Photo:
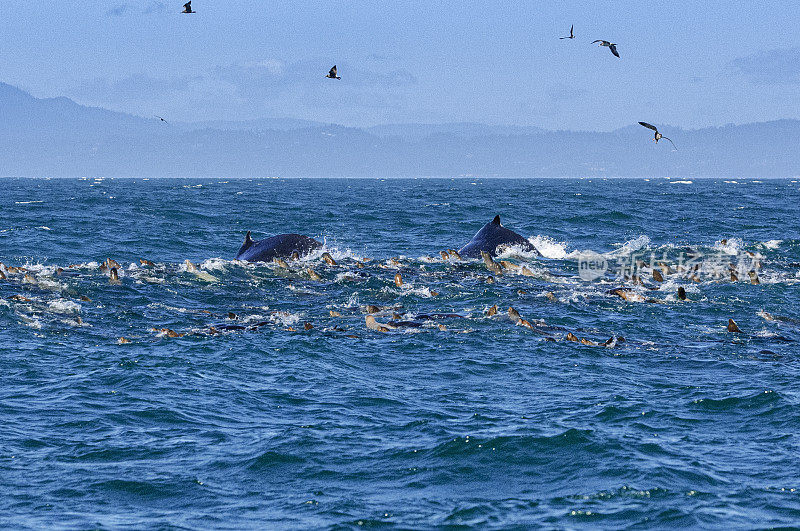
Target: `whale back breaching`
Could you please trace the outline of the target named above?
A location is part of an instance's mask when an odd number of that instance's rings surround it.
[[[300,256],[307,254],[322,247],[322,243],[312,238],[297,234],[282,234],[256,241],[251,238],[251,232],[248,230],[243,245],[239,250],[235,259],[250,262],[270,262],[277,258],[287,259],[296,253]]]
[[[484,226],[472,239],[469,243],[459,250],[459,254],[463,257],[468,258],[480,258],[482,251],[487,253],[493,257],[497,255],[497,251],[498,247],[503,245],[520,247],[524,252],[536,252],[535,248],[527,239],[513,231],[502,226],[499,214],[489,223]]]

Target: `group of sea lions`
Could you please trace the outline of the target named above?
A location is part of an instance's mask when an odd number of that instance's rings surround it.
[[[523,276],[535,276],[531,269],[508,260],[494,260],[510,246],[526,255],[539,254],[527,239],[502,225],[498,215],[493,220],[480,229],[470,241],[459,250],[449,249],[440,253],[443,262],[473,258],[482,258],[485,268],[493,274],[483,279],[489,284],[506,272]],[[267,262],[286,270],[289,275],[298,274],[313,281],[324,280],[306,261],[298,262],[301,258],[321,249],[323,244],[312,238],[297,234],[282,234],[254,242],[248,230],[243,244],[236,256],[236,260],[252,262]],[[398,308],[367,305],[362,308],[347,308],[348,313],[365,315],[364,320],[367,329],[379,332],[427,327],[445,331],[446,326],[436,321],[443,319],[463,319],[469,317],[458,314],[407,314]],[[612,347],[624,342],[624,338],[611,336],[608,340],[581,339],[572,332],[524,318],[511,306],[507,313],[511,322],[545,336],[545,340],[556,341],[554,332],[566,332],[565,340],[586,345]],[[235,314],[228,313],[224,320],[208,326],[205,330],[188,333],[214,336],[225,331],[256,330],[276,321],[240,322]],[[643,296],[633,288],[647,286],[638,275],[625,279],[633,283],[632,287],[623,286],[606,292],[629,302],[663,302]],[[38,280],[23,267],[6,267],[0,263],[0,281],[21,274],[23,284],[37,284]],[[377,267],[397,270],[393,279],[395,287],[405,289],[409,286],[403,277],[401,262],[397,259],[390,259]],[[98,268],[108,276],[110,284],[120,284],[120,263],[108,258]],[[665,277],[682,272],[661,262],[650,274],[654,283],[664,282]],[[180,270],[195,275],[200,281],[215,282],[216,278],[188,260]],[[154,328],[150,330],[160,337],[176,338],[186,335],[166,328]],[[327,251],[320,256],[328,266],[338,266],[337,262]],[[726,329],[732,333],[742,333],[737,324],[731,318]],[[55,270],[55,275],[72,274],[78,266],[70,266],[66,273],[61,267]],[[148,260],[140,260],[142,268],[148,270],[156,268],[155,264]],[[496,305],[484,312],[486,318],[499,315]],[[687,300],[686,289],[678,287],[678,299]],[[356,268],[364,268],[368,259],[354,261]],[[314,325],[306,321],[300,326],[307,331],[313,329]],[[757,273],[751,272],[751,283],[759,284]],[[552,302],[557,302],[556,296],[550,291],[545,296]],[[342,312],[331,310],[330,317],[342,317]],[[31,301],[20,294],[10,300]],[[332,330],[343,333],[347,330],[335,326]],[[429,296],[439,296],[436,291],[427,291]],[[731,281],[739,280],[732,271]],[[120,338],[120,343],[129,343],[128,339]],[[88,297],[81,296],[81,301],[91,301]],[[696,269],[690,272],[696,281]],[[293,326],[287,325],[287,330],[296,331]],[[466,332],[470,330],[452,330],[456,332]],[[520,289],[520,294],[528,292]]]

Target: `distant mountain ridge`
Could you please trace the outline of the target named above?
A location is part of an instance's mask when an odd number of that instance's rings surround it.
[[[388,124],[363,129],[288,118],[266,118],[241,122],[215,121],[165,124],[156,118],[144,118],[100,108],[80,105],[67,98],[38,99],[13,86],[0,84],[0,177],[420,177],[424,176],[533,177],[703,177],[741,178],[794,177],[800,175],[800,157],[794,140],[800,136],[800,120],[786,120],[690,130],[659,126],[679,147],[675,152],[669,144],[653,144],[650,132],[636,124],[611,132],[550,131],[533,127],[502,126],[473,123],[437,124]]]

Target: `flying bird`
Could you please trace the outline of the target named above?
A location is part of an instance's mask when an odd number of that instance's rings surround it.
[[[568,37],[564,37],[560,38],[560,40],[569,39],[573,39],[575,38],[574,33],[574,25],[572,25],[570,30],[570,34]]]
[[[604,47],[609,47],[610,50],[613,55],[619,58],[620,56],[616,48],[616,44],[609,41],[603,40],[596,40],[592,42],[592,44],[596,43],[600,43],[599,46]]]
[[[159,119],[160,121],[165,123],[165,124],[169,125],[167,121],[164,118],[157,115],[155,117]]]
[[[191,0],[185,4],[184,5],[184,11],[182,11],[182,13],[187,14],[192,14],[197,12],[195,11],[193,11],[191,5]]]
[[[326,77],[326,78],[335,79],[340,79],[342,78],[337,75],[337,67],[335,64],[330,70]]]
[[[664,139],[668,140],[672,144],[674,149],[677,151],[677,149],[673,141],[669,138],[662,135],[657,129],[654,125],[644,122],[639,122],[639,124],[655,132],[654,140],[657,144],[659,140]]]

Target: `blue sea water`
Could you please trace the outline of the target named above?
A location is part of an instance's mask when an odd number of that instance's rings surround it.
[[[800,525],[800,185],[797,181],[543,180],[4,180],[0,208],[0,329],[0,527],[161,528],[532,526],[567,528],[766,527]],[[439,251],[460,247],[496,215],[540,249],[541,257],[508,249],[502,259],[527,269],[508,269],[492,283],[483,262],[441,258]],[[284,266],[232,262],[247,229],[257,238],[290,231],[320,238],[338,265],[326,265],[319,252]],[[418,327],[377,332],[365,328],[366,305],[379,305],[378,322],[413,321]],[[109,257],[121,264],[119,284],[98,266]],[[650,265],[669,263],[663,282],[654,280]],[[506,311],[515,307],[532,328],[516,325]],[[582,267],[591,258],[598,278],[581,277]],[[624,286],[627,300],[608,292]],[[743,332],[726,330],[731,317]],[[567,341],[569,333],[589,344]],[[676,297],[682,285],[689,300]]]

